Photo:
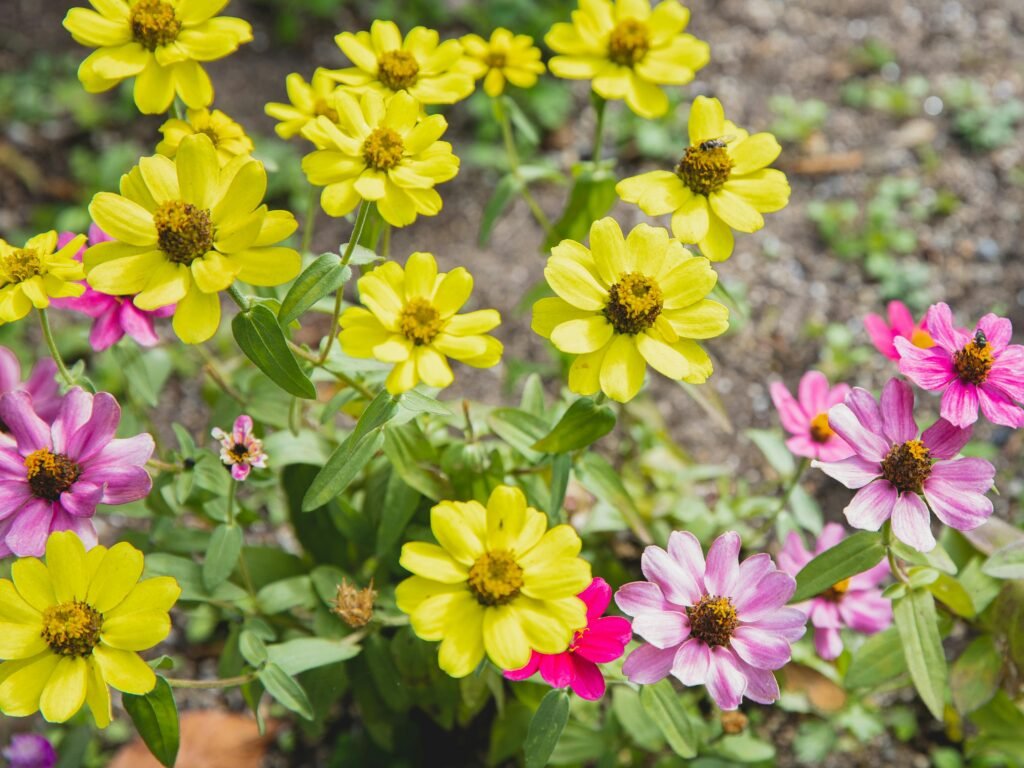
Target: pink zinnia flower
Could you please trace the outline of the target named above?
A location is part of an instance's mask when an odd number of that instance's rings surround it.
[[[114,397],[107,393],[92,395],[76,387],[64,396],[59,412],[51,425],[33,410],[31,397],[23,392],[8,393],[0,397],[0,418],[8,425],[16,446],[0,446],[0,555],[39,556],[43,554],[47,537],[54,531],[73,530],[89,548],[96,543],[96,534],[91,518],[98,504],[123,504],[145,497],[151,488],[151,480],[144,466],[154,451],[153,437],[145,433],[126,439],[114,439],[120,420],[120,409]]]
[[[865,316],[864,325],[873,344],[880,353],[892,360],[900,360],[900,354],[894,344],[895,339],[902,338],[921,349],[929,349],[935,343],[928,329],[927,317],[923,318],[920,323],[916,322],[907,306],[899,301],[892,301],[887,305],[888,324],[881,316],[872,313]]]
[[[90,344],[95,351],[102,351],[119,341],[126,333],[139,344],[147,347],[156,345],[159,341],[153,322],[154,318],[168,317],[174,313],[174,304],[151,311],[139,309],[132,302],[133,296],[112,296],[95,290],[84,281],[85,291],[80,297],[50,300],[54,306],[80,312],[95,319],[89,338]],[[96,225],[92,223],[89,228],[89,246],[114,240]],[[72,232],[61,233],[57,247],[61,247],[75,237]],[[80,260],[87,247],[83,247],[75,257]]]
[[[811,462],[817,467],[849,488],[859,489],[844,511],[849,524],[856,528],[877,531],[890,517],[894,536],[919,551],[930,551],[936,544],[930,528],[929,506],[941,522],[961,531],[977,528],[993,513],[992,502],[984,495],[992,486],[995,470],[992,464],[980,458],[954,458],[970,438],[972,430],[957,428],[942,417],[920,435],[913,415],[914,395],[909,383],[893,378],[884,387],[880,406],[867,391],[855,387],[844,403],[833,407],[829,412],[830,425],[855,451],[856,455],[837,462]]]
[[[5,347],[0,346],[0,395],[9,392],[19,391],[29,394],[36,412],[45,420],[52,420],[60,407],[61,399],[56,377],[57,369],[55,364],[51,359],[45,358],[38,361],[28,379],[22,383],[21,376],[22,372],[19,360],[12,351]],[[9,429],[0,418],[0,446],[14,446],[16,441],[9,435]]]
[[[9,745],[2,750],[2,755],[8,762],[9,768],[53,768],[57,761],[57,755],[50,741],[40,734],[30,733],[17,733],[12,735]]]
[[[815,629],[814,641],[817,652],[823,659],[832,660],[841,655],[843,644],[840,630],[844,625],[863,634],[873,634],[887,628],[892,622],[891,602],[883,597],[878,586],[889,574],[888,562],[884,560],[872,569],[837,583],[824,593],[796,606],[805,612]],[[813,552],[807,550],[799,534],[790,532],[782,549],[777,556],[780,569],[794,576],[814,557],[835,546],[845,538],[843,526],[830,522],[824,528],[817,541]]]
[[[244,481],[248,476],[252,467],[265,468],[267,456],[263,450],[262,441],[252,436],[253,422],[249,416],[243,414],[236,418],[231,434],[225,433],[221,428],[215,427],[210,434],[221,443],[220,458],[224,464],[230,466],[232,476],[235,480]]]
[[[942,390],[940,415],[955,426],[966,427],[977,421],[979,408],[990,422],[1015,428],[1024,426],[1024,410],[1016,404],[1024,402],[1024,346],[1010,344],[1013,326],[1009,320],[990,313],[980,319],[973,333],[953,326],[951,309],[943,302],[928,309],[927,320],[937,346],[924,350],[898,338],[895,343],[901,356],[899,370],[923,389],[933,391]]]
[[[853,454],[852,450],[828,425],[828,411],[832,406],[842,402],[849,392],[849,386],[841,383],[831,388],[825,375],[813,370],[803,374],[798,387],[798,400],[794,399],[783,383],[777,381],[770,384],[770,393],[784,427],[792,436],[785,443],[794,455],[831,461],[843,459]]]
[[[785,606],[795,591],[796,579],[776,568],[769,554],[757,554],[739,563],[740,537],[736,532],[725,532],[710,546],[706,563],[699,541],[690,532],[672,532],[667,550],[648,545],[642,556],[641,569],[648,580],[626,584],[615,595],[616,603],[625,613],[634,616],[633,631],[648,641],[629,655],[622,669],[632,683],[652,684],[671,674],[688,686],[705,685],[720,709],[736,709],[744,696],[764,705],[776,700],[780,693],[773,671],[785,665],[791,658],[791,644],[804,635],[806,618],[802,610]]]
[[[504,671],[504,676],[511,680],[526,680],[538,671],[543,679],[554,688],[569,687],[583,699],[598,700],[604,695],[606,688],[604,677],[597,665],[610,662],[621,657],[632,635],[629,621],[621,617],[603,615],[610,602],[612,594],[610,586],[602,578],[594,578],[591,584],[577,596],[587,604],[587,626],[576,632],[568,649],[561,654],[542,654],[534,651],[527,665],[517,670]]]

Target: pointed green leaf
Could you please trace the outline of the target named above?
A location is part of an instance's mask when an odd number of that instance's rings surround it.
[[[641,686],[640,699],[644,709],[657,726],[674,752],[682,758],[691,758],[697,755],[697,741],[689,716],[683,707],[679,697],[668,678],[652,685]]]
[[[545,695],[530,722],[524,745],[524,750],[527,768],[542,768],[547,765],[568,720],[569,712],[569,694],[563,689],[553,689]]]
[[[258,677],[270,695],[286,708],[308,720],[313,720],[313,713],[312,706],[305,691],[300,684],[291,677],[277,664],[269,662],[258,673]]]
[[[202,575],[204,586],[211,592],[227,580],[237,564],[243,543],[243,535],[241,527],[237,525],[228,526],[222,524],[217,527],[212,534],[203,564]]]
[[[854,652],[844,678],[844,686],[849,689],[864,688],[871,688],[891,682],[907,671],[900,636],[895,628],[891,628],[870,636]]]
[[[286,337],[273,312],[264,304],[257,304],[247,311],[238,313],[232,320],[232,329],[235,339],[244,353],[264,374],[285,391],[297,397],[308,399],[316,399],[316,389],[304,372],[288,347]]]
[[[122,694],[123,706],[130,716],[139,734],[152,754],[160,763],[168,768],[174,768],[180,739],[178,712],[171,687],[163,677],[157,676],[156,687],[145,695]]]
[[[868,570],[878,564],[885,554],[885,546],[880,533],[861,531],[850,536],[811,560],[796,576],[797,588],[790,602],[799,603],[819,594],[839,582]]]
[[[1018,541],[1005,546],[993,552],[986,563],[982,567],[982,572],[993,577],[1003,579],[1024,579],[1024,541]]]
[[[547,453],[564,453],[590,446],[614,428],[616,421],[615,413],[607,406],[598,406],[590,397],[581,397],[570,406],[556,425],[546,436],[531,446],[535,450]]]
[[[350,266],[341,266],[338,255],[331,253],[325,253],[312,262],[294,281],[281,304],[278,314],[278,322],[285,327],[298,318],[321,299],[333,294],[344,286],[352,275]]]
[[[1003,661],[991,635],[983,635],[972,641],[952,666],[950,680],[953,703],[959,712],[966,715],[982,707],[992,699],[998,689],[1002,673]]]
[[[935,718],[942,721],[945,706],[948,671],[940,636],[933,595],[926,590],[916,589],[895,601],[893,607],[895,623],[903,646],[904,654],[912,680],[922,700]]]

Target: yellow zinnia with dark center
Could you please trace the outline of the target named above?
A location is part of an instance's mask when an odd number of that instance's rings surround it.
[[[526,35],[515,35],[507,29],[499,27],[493,31],[489,41],[475,34],[464,35],[460,40],[466,54],[459,63],[459,68],[477,80],[483,79],[483,90],[491,97],[499,96],[504,90],[507,82],[519,88],[529,88],[536,84],[539,75],[544,73],[545,67],[541,59],[541,50],[534,45],[533,38]]]
[[[726,260],[732,254],[734,243],[732,230],[753,233],[764,226],[763,213],[778,211],[787,205],[790,193],[788,181],[781,171],[767,167],[778,157],[781,147],[770,133],[749,134],[726,119],[720,101],[702,96],[696,98],[691,108],[689,123],[690,142],[673,171],[657,170],[622,180],[615,188],[622,200],[638,205],[647,215],[656,216],[672,213],[672,232],[681,242],[696,244],[704,255],[712,261]]]
[[[44,309],[49,306],[51,298],[77,297],[83,294],[85,288],[79,283],[84,277],[82,263],[73,257],[85,243],[85,236],[77,236],[57,251],[58,235],[54,230],[31,238],[21,247],[15,247],[0,238],[0,324],[18,320],[26,316],[33,307]]]
[[[547,531],[547,515],[528,506],[521,489],[499,485],[490,495],[486,508],[478,502],[442,501],[431,510],[431,528],[438,544],[411,542],[403,545],[400,564],[415,575],[398,584],[396,595],[398,608],[408,614],[414,632],[425,641],[440,641],[439,666],[453,677],[466,677],[487,657],[501,669],[519,669],[529,661],[532,651],[553,654],[567,650],[575,631],[586,625],[586,604],[576,596],[591,583],[591,566],[579,556],[582,543],[573,527],[561,524]]]
[[[314,72],[311,82],[307,83],[299,73],[290,73],[286,79],[286,89],[290,104],[275,102],[265,104],[265,114],[278,120],[275,130],[280,138],[288,139],[300,133],[307,123],[320,116],[325,116],[332,122],[338,122],[338,113],[332,103],[332,95],[338,86],[325,69],[319,68]]]
[[[174,118],[168,120],[159,128],[164,138],[156,147],[157,153],[174,158],[182,140],[187,136],[204,134],[210,138],[223,165],[236,156],[252,154],[254,147],[253,142],[246,134],[242,126],[220,110],[188,109],[185,120]]]
[[[728,328],[728,310],[723,305],[705,298],[718,280],[707,259],[690,254],[679,242],[670,239],[666,230],[640,224],[625,239],[617,223],[609,217],[592,224],[589,248],[567,239],[553,249],[544,275],[557,297],[541,299],[534,305],[532,328],[563,352],[576,355],[569,374],[569,388],[578,394],[591,395],[601,391],[619,403],[633,399],[642,387],[647,363],[668,378],[702,384],[713,371],[708,354],[693,340],[717,337]]]

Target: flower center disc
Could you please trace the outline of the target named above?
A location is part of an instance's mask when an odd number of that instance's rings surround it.
[[[47,449],[40,449],[28,455],[24,460],[26,475],[32,493],[38,498],[55,501],[74,484],[80,474],[80,467],[70,458],[62,454],[55,454]]]
[[[197,258],[201,257],[212,248],[214,237],[210,211],[180,200],[172,200],[160,204],[153,216],[160,248],[172,262],[189,265]]]
[[[826,590],[822,595],[823,598],[832,602],[839,602],[849,589],[850,587],[850,578],[846,578],[836,583]]]
[[[615,26],[610,35],[608,46],[608,57],[615,63],[624,66],[631,67],[643,59],[650,47],[647,26],[643,23],[635,19],[624,19]]]
[[[489,68],[496,69],[501,69],[505,67],[507,63],[507,57],[505,53],[492,51],[487,54],[486,59],[486,63]]]
[[[514,558],[511,552],[504,550],[496,550],[484,553],[469,570],[468,585],[471,592],[481,605],[490,606],[505,605],[517,597],[523,585],[523,571]]]
[[[249,459],[248,448],[244,443],[235,443],[228,452],[232,459],[237,463],[243,463]]]
[[[609,291],[609,301],[602,313],[617,333],[635,335],[653,326],[663,308],[663,297],[659,286],[649,277],[637,272],[623,273],[618,282],[612,285]]]
[[[728,644],[732,634],[739,625],[737,614],[730,598],[717,596],[704,595],[696,606],[688,606],[685,610],[691,625],[691,635],[711,647],[724,646]]]
[[[985,382],[993,365],[994,360],[992,350],[983,333],[979,331],[974,340],[968,343],[965,347],[954,354],[954,367],[960,379],[964,382],[979,385]]]
[[[406,51],[396,50],[383,53],[378,60],[379,71],[378,76],[380,82],[393,91],[404,90],[416,83],[419,70],[418,64],[414,56]]]
[[[725,146],[704,146],[712,142],[704,142],[700,145],[688,147],[674,171],[692,192],[705,196],[719,189],[729,178],[733,164]]]
[[[910,341],[913,345],[923,349],[928,349],[934,347],[935,343],[933,338],[925,329],[918,328],[913,331]]]
[[[34,249],[15,249],[3,259],[3,268],[11,282],[19,283],[40,274],[42,267],[41,260]]]
[[[54,653],[64,656],[77,657],[89,656],[99,641],[103,619],[102,615],[85,602],[75,600],[49,607],[43,612],[41,636]]]
[[[830,438],[835,434],[829,424],[827,413],[820,413],[812,419],[810,426],[810,434],[813,441],[822,444],[827,443]]]
[[[159,46],[166,45],[176,40],[183,24],[176,18],[174,6],[161,0],[139,0],[131,9],[129,20],[134,40],[152,52]]]
[[[930,475],[932,466],[931,454],[925,445],[919,440],[913,440],[893,446],[881,463],[882,476],[901,493],[913,492],[918,493],[922,491],[923,485]]]
[[[418,346],[427,345],[435,338],[440,331],[441,325],[440,313],[426,300],[422,298],[413,298],[407,302],[400,313],[399,322],[399,329],[403,336]]]
[[[363,157],[368,166],[377,170],[387,170],[396,166],[400,163],[404,152],[404,147],[401,136],[394,130],[384,127],[375,129],[364,142],[363,149]]]

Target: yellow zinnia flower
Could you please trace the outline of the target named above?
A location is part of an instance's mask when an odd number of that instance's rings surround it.
[[[46,544],[46,564],[36,558],[22,558],[12,564],[12,580],[0,579],[0,685],[0,711],[9,716],[29,716],[40,710],[48,722],[65,723],[87,703],[98,727],[104,728],[112,721],[109,686],[123,692],[140,695],[150,692],[157,682],[154,672],[137,654],[165,640],[172,626],[168,613],[182,591],[172,577],[158,577],[139,581],[144,567],[144,555],[128,543],[119,543],[109,549],[99,545],[87,552],[75,533],[64,531],[51,534]]]
[[[630,401],[641,389],[647,364],[671,379],[701,384],[713,373],[709,355],[693,340],[711,338],[724,333],[728,326],[728,308],[705,298],[718,279],[707,259],[691,254],[665,230],[640,223],[625,239],[617,223],[609,217],[595,222],[590,229],[590,249],[566,239],[553,249],[544,274],[557,297],[541,299],[533,307],[532,329],[552,342],[560,351],[577,355],[569,372],[569,388],[578,394],[591,395],[601,391],[618,402]]]
[[[397,94],[386,102],[381,95],[369,91],[358,100],[352,94],[337,92],[334,97],[337,114],[337,123],[324,116],[308,123],[301,133],[319,149],[303,158],[302,166],[311,184],[325,187],[321,196],[322,207],[329,215],[339,217],[351,212],[361,200],[373,201],[384,220],[398,228],[413,223],[418,214],[434,216],[441,210],[442,201],[434,186],[452,178],[458,173],[459,161],[448,142],[438,141],[448,124],[440,114],[423,117],[416,101],[406,93]]]
[[[703,254],[714,262],[729,258],[733,251],[734,239],[731,229],[750,233],[761,229],[764,224],[762,213],[774,212],[786,207],[791,189],[782,171],[765,167],[776,159],[782,148],[770,133],[749,134],[726,119],[718,98],[696,97],[692,106],[689,121],[690,144],[674,171],[654,171],[625,179],[618,183],[615,190],[624,201],[636,204],[646,213],[653,216],[672,213],[672,233],[684,243],[697,244]]]
[[[370,91],[386,96],[405,91],[421,104],[451,104],[467,97],[473,90],[473,79],[456,67],[464,52],[458,40],[447,40],[440,44],[437,31],[418,26],[409,31],[404,40],[397,25],[391,21],[375,20],[369,32],[342,32],[335,37],[335,42],[355,66],[328,72],[336,81],[359,93]]]
[[[569,79],[592,79],[592,89],[604,99],[624,99],[633,112],[644,118],[657,118],[668,111],[668,99],[658,85],[683,85],[694,79],[695,71],[706,65],[711,57],[708,44],[683,31],[689,20],[689,10],[675,0],[665,0],[652,9],[646,0],[580,0],[579,9],[572,12],[572,23],[555,23],[545,37],[545,43],[558,54],[549,63],[550,71],[558,77]]]
[[[459,69],[466,72],[476,80],[484,78],[483,90],[491,97],[499,96],[504,90],[506,81],[519,88],[530,88],[536,83],[539,75],[544,73],[545,67],[541,60],[541,50],[535,46],[532,38],[526,35],[515,35],[506,28],[498,28],[493,31],[489,42],[475,34],[464,35],[460,40],[466,54],[459,63]]]
[[[222,164],[226,163],[235,156],[252,154],[254,147],[253,143],[240,125],[221,110],[197,109],[187,109],[186,120],[172,118],[166,121],[159,129],[165,138],[155,147],[158,153],[174,159],[181,141],[184,137],[201,133],[207,135],[213,143]]]
[[[89,208],[93,221],[115,240],[90,247],[84,257],[87,281],[97,290],[112,295],[136,295],[133,301],[139,309],[150,310],[176,304],[173,326],[178,336],[187,343],[199,343],[212,337],[219,325],[221,312],[218,292],[227,289],[237,279],[257,286],[273,286],[289,281],[299,273],[301,258],[293,248],[274,246],[298,228],[293,215],[286,211],[269,211],[262,202],[268,181],[262,163],[239,155],[222,168],[211,140],[205,134],[183,137],[174,160],[158,154],[144,159],[121,179],[120,194],[97,193]]]
[[[447,273],[438,273],[434,255],[417,252],[410,256],[404,269],[394,262],[385,262],[358,280],[360,299],[367,308],[351,307],[340,318],[340,341],[345,354],[360,358],[373,358],[395,365],[385,383],[389,392],[396,394],[410,390],[421,380],[429,386],[443,388],[451,384],[454,378],[446,356],[480,369],[491,367],[499,362],[503,349],[501,342],[486,334],[500,324],[500,314],[492,309],[456,314],[469,298],[473,285],[472,276],[462,266]]]
[[[86,239],[84,235],[77,236],[55,252],[59,236],[54,230],[31,238],[22,248],[15,247],[0,238],[0,323],[16,321],[26,316],[33,307],[43,309],[49,306],[51,298],[77,297],[83,294],[84,288],[79,281],[84,279],[82,264],[73,257],[85,243]]]
[[[439,545],[413,541],[403,545],[400,564],[414,574],[396,587],[397,606],[410,617],[413,630],[421,639],[440,642],[439,667],[454,678],[469,675],[487,655],[499,669],[519,669],[529,661],[532,651],[551,654],[565,652],[575,631],[586,626],[586,606],[576,595],[591,583],[591,566],[579,556],[582,541],[570,525],[559,525],[546,531],[547,517],[529,506],[521,489],[499,485],[491,494],[485,509],[479,502],[442,501],[431,510],[431,528]]]
[[[275,127],[276,132],[282,139],[288,139],[300,133],[307,123],[319,116],[325,116],[333,122],[337,121],[338,115],[331,103],[331,95],[338,87],[326,69],[319,68],[314,72],[311,82],[307,83],[299,73],[289,74],[286,79],[286,90],[291,103],[269,103],[265,105],[265,114],[280,121]]]
[[[79,67],[78,76],[86,91],[93,93],[109,90],[126,78],[135,76],[134,99],[141,112],[151,114],[166,112],[177,94],[188,107],[196,109],[209,105],[213,99],[213,88],[209,77],[199,63],[219,59],[235,51],[241,44],[253,40],[249,23],[239,18],[214,16],[227,2],[222,0],[89,0],[96,10],[76,7],[69,10],[63,23],[77,43],[98,49],[87,57]]]

